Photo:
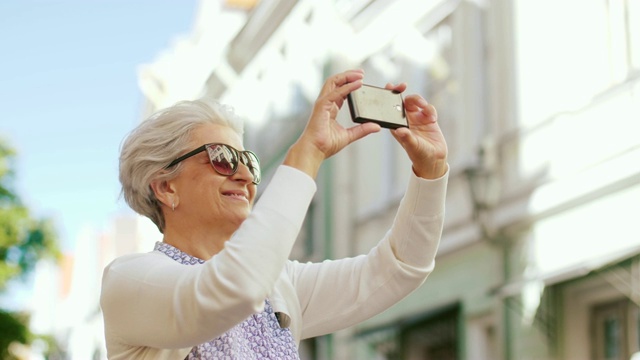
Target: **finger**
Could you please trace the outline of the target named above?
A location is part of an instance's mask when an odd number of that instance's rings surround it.
[[[362,79],[358,79],[351,82],[349,82],[339,87],[334,90],[335,93],[339,94],[340,97],[344,99],[350,93],[356,90],[361,87],[362,87],[363,83]]]
[[[382,129],[379,124],[368,122],[370,123],[364,123],[347,129],[348,134],[349,138],[349,144],[368,135],[374,133],[378,132]]]
[[[407,84],[403,82],[404,83],[402,83],[395,85],[391,83],[388,83],[385,85],[385,89],[392,90],[396,92],[401,93],[405,91],[407,87]]]
[[[364,70],[362,69],[351,69],[353,70],[348,70],[343,73],[346,78],[346,82],[350,82],[359,79],[363,79],[364,77]]]
[[[336,89],[343,87],[344,85],[355,84],[360,84],[353,86],[349,86],[347,90],[347,94],[361,86],[364,75],[364,71],[360,69],[353,70],[349,70],[339,74],[334,75],[330,77],[325,81],[320,90],[320,94],[318,95],[318,99],[322,99],[322,98],[327,96]]]
[[[391,131],[391,134],[402,147],[412,160],[414,155],[420,147],[419,143],[419,139],[407,128],[399,128]]]
[[[361,87],[363,83],[362,80],[357,80],[355,81],[346,83],[339,87],[335,88],[331,91],[327,93],[319,99],[323,105],[321,106],[335,104],[340,109],[348,94],[357,89]]]
[[[405,98],[404,104],[405,106],[405,111],[408,113],[420,113],[430,122],[436,122],[438,117],[436,108],[432,105],[428,103],[425,99],[418,95],[410,95]]]
[[[391,132],[392,136],[403,146],[406,150],[408,146],[411,146],[415,144],[416,140],[411,132],[408,128],[400,127],[402,128],[393,129]]]
[[[409,111],[418,111],[427,107],[429,104],[426,100],[419,95],[413,94],[412,94],[405,97],[405,109]]]
[[[360,80],[364,79],[364,71],[360,69],[356,69],[354,70],[349,70],[342,73],[337,74],[330,77],[326,80],[321,91],[321,95],[326,94],[331,91],[346,84]]]

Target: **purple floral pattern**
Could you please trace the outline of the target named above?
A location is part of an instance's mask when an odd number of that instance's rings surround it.
[[[264,310],[251,316],[222,335],[206,343],[194,347],[185,360],[202,359],[222,359],[229,360],[240,359],[244,360],[263,359],[299,360],[299,355],[293,337],[289,328],[281,328],[269,300],[265,298],[265,306]],[[185,265],[193,265],[204,264],[204,260],[189,255],[166,243],[158,242],[154,248],[176,261]]]

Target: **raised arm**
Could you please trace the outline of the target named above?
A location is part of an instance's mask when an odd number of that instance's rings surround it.
[[[441,235],[444,216],[444,205],[448,174],[438,179],[428,180],[412,176],[405,196],[402,200],[392,227],[378,244],[366,255],[319,263],[290,263],[288,270],[297,292],[302,311],[303,321],[302,338],[313,337],[337,331],[365,320],[383,311],[407,296],[424,282],[435,266],[435,258]]]

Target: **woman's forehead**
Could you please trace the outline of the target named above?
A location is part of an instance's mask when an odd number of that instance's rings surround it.
[[[228,126],[216,124],[205,124],[194,129],[191,142],[194,147],[209,143],[222,143],[230,145],[242,151],[243,147],[242,137],[234,130]]]

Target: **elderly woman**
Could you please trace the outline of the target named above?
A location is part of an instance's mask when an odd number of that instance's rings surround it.
[[[371,122],[344,129],[335,118],[348,94],[362,86],[363,71],[353,70],[330,77],[324,84],[305,129],[288,153],[255,207],[256,188],[262,178],[257,155],[243,148],[241,124],[227,108],[203,101],[184,101],[157,113],[139,125],[123,143],[120,161],[120,177],[126,202],[136,211],[154,221],[165,237],[152,252],[119,257],[105,269],[101,296],[108,356],[114,359],[298,359],[297,345],[303,339],[330,333],[359,323],[385,310],[422,284],[434,267],[434,260],[441,233],[448,168],[446,143],[436,121],[436,110],[418,95],[406,96],[405,107],[410,127],[392,130],[393,135],[406,151],[413,164],[413,174],[391,229],[367,255],[319,263],[301,263],[287,259],[316,189],[314,179],[323,160],[335,154],[352,142],[381,129]],[[386,87],[404,92],[406,84]]]

